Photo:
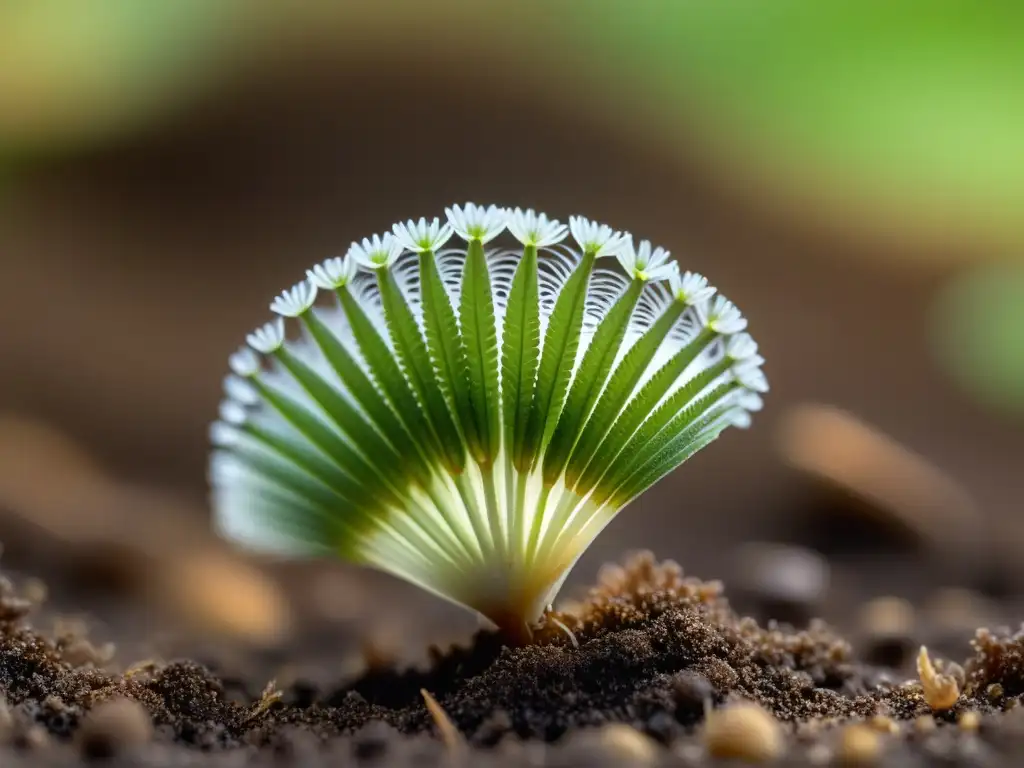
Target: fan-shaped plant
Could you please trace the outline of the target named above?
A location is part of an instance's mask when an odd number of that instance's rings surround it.
[[[224,535],[256,548],[297,555],[331,554],[392,573],[487,617],[516,639],[526,639],[580,555],[620,509],[730,426],[746,426],[767,387],[756,348],[737,309],[697,274],[681,273],[666,251],[576,216],[567,227],[536,212],[469,205],[447,209],[447,219],[396,224],[391,233],[354,243],[345,258],[332,258],[308,271],[306,281],[283,293],[270,307],[280,317],[255,331],[232,357],[219,419],[213,426],[211,471],[216,519]],[[496,239],[507,229],[518,243],[512,248]],[[288,338],[284,318],[291,318],[297,332]],[[329,293],[334,300],[314,306],[319,294]],[[562,244],[570,231],[575,247]]]

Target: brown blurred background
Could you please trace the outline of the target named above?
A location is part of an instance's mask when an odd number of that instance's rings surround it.
[[[441,622],[462,615],[393,581],[333,564],[264,564],[233,553],[208,533],[205,475],[207,425],[215,413],[227,354],[266,316],[269,298],[352,240],[465,199],[535,207],[561,218],[581,212],[669,247],[685,267],[703,272],[743,309],[763,350],[773,391],[750,433],[730,432],[618,517],[579,565],[569,585],[586,585],[599,565],[631,548],[650,547],[704,577],[723,577],[741,608],[802,621],[813,612],[850,624],[850,606],[877,595],[895,595],[944,611],[1017,624],[1021,589],[1024,375],[1024,13],[1005,4],[934,4],[928,16],[910,4],[866,2],[850,8],[788,0],[759,15],[735,5],[613,0],[472,3],[464,1],[278,4],[259,0],[157,4],[39,0],[0,7],[0,528],[5,567],[47,578],[55,610],[88,613],[109,635],[144,652],[159,638],[226,635],[272,649],[319,636],[326,648],[392,622],[415,621],[424,640],[447,636]]]

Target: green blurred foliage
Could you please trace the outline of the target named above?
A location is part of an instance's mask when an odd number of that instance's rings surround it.
[[[238,9],[236,0],[175,0],[171,2],[148,2],[137,0],[98,0],[89,3],[70,0],[7,0],[0,4],[0,150],[19,154],[37,152],[104,138],[155,118],[192,93],[228,48],[232,20]]]
[[[208,83],[223,78],[237,58],[258,61],[280,47],[341,49],[405,44],[411,26],[426,39],[492,38],[496,56],[540,63],[536,86],[543,87],[546,70],[600,84],[607,101],[586,107],[621,108],[623,93],[644,95],[666,119],[640,128],[676,140],[683,122],[699,124],[741,162],[750,157],[771,158],[775,170],[893,198],[905,204],[935,201],[995,226],[1020,224],[1024,195],[1024,3],[1001,0],[887,0],[774,0],[770,4],[736,0],[558,0],[472,4],[466,0],[440,0],[430,4],[396,0],[367,3],[307,2],[283,5],[263,0],[177,0],[168,3],[133,0],[10,0],[0,5],[0,141],[25,149],[118,134],[166,113]]]
[[[772,2],[649,0],[575,0],[567,5],[578,13],[580,31],[624,78],[648,86],[668,117],[693,117],[696,100],[715,115],[714,130],[749,147],[783,156],[793,169],[807,169],[829,181],[912,203],[941,202],[945,211],[962,205],[977,220],[1020,230],[1024,225],[1024,8],[1024,2],[934,0],[925,4],[916,0],[776,0]]]
[[[572,108],[626,113],[639,99],[657,119],[635,126],[641,138],[660,138],[666,147],[694,140],[693,126],[704,129],[707,141],[742,170],[764,159],[775,183],[810,184],[812,190],[850,189],[880,210],[939,213],[938,224],[968,222],[1024,241],[1024,3],[1001,0],[774,0],[764,3],[736,0],[469,0],[381,0],[371,3],[313,0],[289,4],[269,0],[0,0],[0,202],[9,191],[20,160],[118,139],[158,121],[252,64],[272,68],[280,53],[317,49],[356,58],[424,40],[460,51],[460,40],[472,40],[467,56],[490,51],[494,68],[511,57],[517,75],[533,72],[532,88],[583,84],[564,93]],[[956,376],[986,401],[1024,409],[1024,278],[992,270],[961,279],[942,300],[933,329],[938,350]]]
[[[954,378],[971,394],[989,406],[1024,416],[1024,267],[1017,265],[994,265],[967,271],[950,283],[936,302],[931,325],[933,344],[939,358]]]

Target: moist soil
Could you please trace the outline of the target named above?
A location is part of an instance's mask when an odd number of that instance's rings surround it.
[[[858,659],[845,639],[815,620],[805,631],[737,616],[718,584],[685,577],[677,565],[639,554],[620,566],[607,566],[585,600],[547,616],[532,645],[509,649],[493,633],[479,632],[467,645],[431,650],[429,664],[407,670],[374,658],[353,680],[296,680],[284,688],[264,684],[266,670],[254,664],[248,679],[235,679],[191,660],[137,664],[120,673],[105,669],[105,651],[73,631],[48,637],[31,627],[33,604],[5,580],[0,618],[1,765],[73,765],[83,760],[129,765],[729,765],[731,755],[784,764],[1012,765],[1024,741],[1024,636],[978,630],[970,657],[944,667],[961,691],[951,707],[933,712],[920,681]],[[440,705],[431,715],[424,696]]]

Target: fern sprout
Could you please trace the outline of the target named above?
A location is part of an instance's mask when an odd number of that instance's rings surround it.
[[[223,535],[251,548],[295,556],[331,555],[384,570],[485,616],[516,641],[526,641],[578,558],[620,509],[731,426],[746,427],[767,388],[760,357],[740,312],[700,275],[680,270],[667,251],[579,216],[566,225],[535,211],[469,204],[446,209],[446,218],[398,223],[391,232],[354,242],[345,256],[327,259],[270,304],[277,318],[249,334],[243,347],[230,357],[219,420],[212,427],[211,475],[216,522]]]

